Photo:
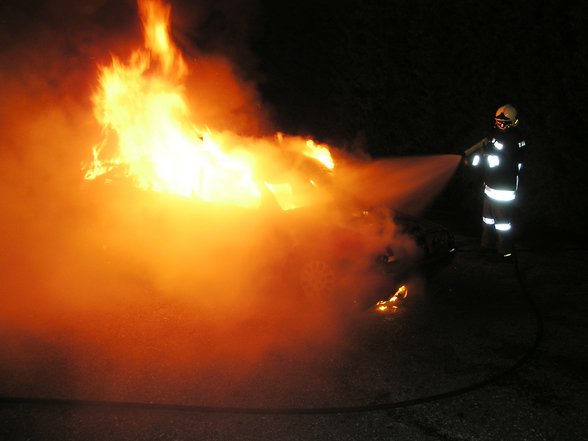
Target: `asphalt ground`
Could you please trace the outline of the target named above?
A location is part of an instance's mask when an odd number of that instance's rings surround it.
[[[212,362],[176,369],[177,360],[165,356],[165,348],[147,344],[134,363],[120,364],[86,344],[81,354],[76,336],[66,334],[39,336],[4,330],[0,336],[2,352],[0,363],[0,440],[231,440],[235,439],[310,440],[579,440],[588,439],[587,361],[588,251],[577,248],[543,248],[523,243],[518,246],[516,261],[502,261],[480,248],[474,234],[456,234],[457,252],[452,263],[427,280],[415,280],[405,303],[395,315],[364,314],[351,321],[340,337],[341,345],[308,344],[292,352],[276,349],[242,366],[239,360]],[[184,339],[186,330],[175,329],[182,311],[168,309],[152,331]],[[133,330],[129,328],[117,331],[120,337]]]

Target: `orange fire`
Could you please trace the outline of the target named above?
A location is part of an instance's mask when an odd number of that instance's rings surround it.
[[[114,56],[111,65],[99,67],[99,87],[93,98],[95,115],[103,130],[102,141],[93,147],[93,159],[86,169],[85,178],[89,180],[102,176],[106,179],[129,179],[141,189],[175,194],[206,201],[223,203],[245,207],[259,207],[264,189],[269,189],[283,209],[295,208],[309,200],[293,190],[291,182],[284,182],[284,176],[277,176],[275,169],[284,169],[282,152],[310,158],[330,171],[335,167],[329,148],[310,140],[278,134],[274,137],[258,138],[245,137],[238,134],[216,131],[192,120],[185,93],[185,81],[190,72],[181,54],[169,36],[170,7],[155,0],[139,0],[138,4],[145,38],[145,48],[136,50],[125,64]],[[304,179],[313,186],[317,183],[297,172],[294,181]]]
[[[408,289],[405,285],[401,285],[397,290],[389,299],[385,300],[378,301],[376,305],[375,310],[381,313],[396,313],[398,310],[398,303],[406,299],[408,295]]]

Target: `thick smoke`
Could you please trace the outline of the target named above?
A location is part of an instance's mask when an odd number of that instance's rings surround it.
[[[92,113],[91,97],[96,83],[96,64],[107,64],[112,52],[123,58],[142,42],[133,3],[96,0],[92,2],[15,2],[4,6],[11,25],[3,28],[0,41],[1,71],[0,119],[1,279],[0,338],[5,349],[0,360],[3,392],[19,394],[27,384],[42,383],[39,394],[55,394],[54,384],[69,388],[57,392],[97,398],[157,399],[159,391],[143,387],[148,377],[180,389],[178,378],[217,378],[228,366],[233,380],[249,374],[257,362],[271,352],[284,351],[302,357],[310,348],[339,341],[348,308],[379,291],[381,279],[372,270],[372,256],[394,237],[395,227],[388,211],[378,212],[377,223],[357,223],[362,208],[396,203],[406,211],[417,213],[443,185],[456,166],[455,158],[372,162],[358,161],[336,152],[343,165],[340,173],[330,184],[330,197],[312,209],[283,213],[270,200],[255,212],[229,207],[207,206],[155,193],[142,192],[125,185],[83,181],[82,167],[101,135]],[[194,116],[212,128],[254,137],[272,132],[253,83],[236,76],[242,70],[224,56],[211,53],[216,47],[231,53],[227,38],[215,43],[209,34],[200,48],[187,48],[189,69],[195,75],[185,84]],[[407,260],[418,257],[408,238],[398,239]],[[197,23],[209,33],[219,25],[208,7],[211,17]],[[323,267],[335,261],[340,273],[335,280]],[[181,29],[191,29],[190,16],[184,14]],[[194,37],[187,36],[182,44],[193,44]],[[236,34],[249,31],[237,26]]]

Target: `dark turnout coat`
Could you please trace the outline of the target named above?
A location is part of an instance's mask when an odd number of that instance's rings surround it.
[[[502,131],[495,129],[483,148],[481,165],[485,168],[485,184],[492,189],[516,191],[518,188],[518,180],[519,172],[523,162],[526,144],[517,127]]]

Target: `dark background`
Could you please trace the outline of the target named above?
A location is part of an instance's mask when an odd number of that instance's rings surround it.
[[[374,157],[421,154],[460,153],[486,135],[492,126],[495,109],[509,102],[518,109],[521,129],[527,141],[528,151],[522,181],[519,221],[521,236],[547,237],[551,240],[579,240],[585,236],[587,181],[586,177],[585,104],[588,100],[585,79],[588,73],[587,41],[584,35],[588,24],[587,8],[583,2],[484,1],[480,2],[457,0],[442,2],[434,0],[392,1],[356,0],[332,2],[300,0],[295,2],[263,1],[253,45],[264,80],[260,87],[264,99],[274,106],[277,125],[285,131],[307,134],[353,149],[362,148]],[[476,172],[460,168],[441,199],[445,207],[474,222],[478,222],[480,203],[480,177]]]

